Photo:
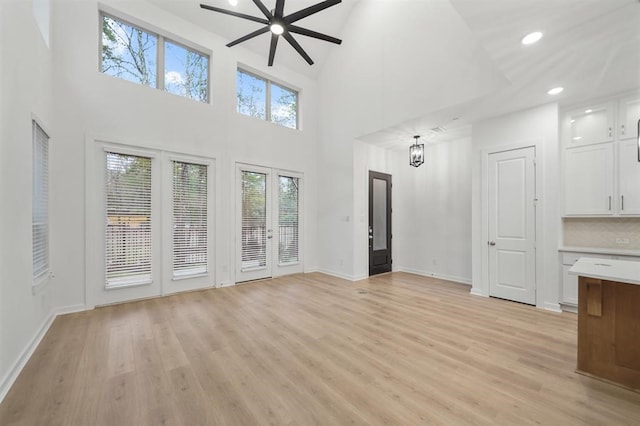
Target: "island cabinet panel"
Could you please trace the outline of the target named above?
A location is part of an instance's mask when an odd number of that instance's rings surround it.
[[[616,322],[615,326],[616,358],[616,364],[625,367],[638,371],[640,371],[640,306],[637,294],[640,289],[633,285],[627,284],[617,287],[616,294]]]
[[[579,276],[578,312],[578,371],[596,377],[608,380],[640,391],[640,309],[640,285],[621,283]]]

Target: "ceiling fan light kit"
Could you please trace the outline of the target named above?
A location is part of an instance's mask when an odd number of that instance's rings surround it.
[[[264,16],[263,18],[216,7],[204,4],[200,4],[200,8],[256,22],[265,25],[263,27],[227,44],[227,47],[231,47],[265,33],[271,32],[271,41],[269,53],[268,66],[272,66],[274,61],[278,41],[281,36],[302,56],[309,65],[313,65],[313,60],[300,45],[293,36],[292,33],[299,34],[340,45],[343,41],[334,37],[311,30],[293,25],[294,22],[338,4],[343,0],[329,0],[323,1],[285,16],[284,13],[284,6],[285,0],[276,0],[275,9],[269,11],[261,0],[253,0],[253,2],[260,10]]]

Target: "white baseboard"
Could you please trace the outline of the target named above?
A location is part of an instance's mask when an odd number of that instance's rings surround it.
[[[318,272],[339,278],[350,281],[356,281],[355,277],[354,276],[341,273],[321,268],[320,268],[316,271]]]
[[[472,287],[470,291],[470,295],[471,294],[475,296],[485,297],[489,297],[488,295],[484,293],[480,290]]]
[[[53,323],[56,317],[60,315],[84,311],[88,309],[83,305],[73,305],[55,309],[47,316],[36,333],[24,349],[12,367],[0,383],[0,403],[1,403],[25,366],[33,354]]]
[[[29,342],[6,375],[0,383],[0,403],[2,402],[22,370],[49,329],[54,320],[57,315],[56,311],[52,311],[45,319],[33,337]]]
[[[562,311],[561,307],[559,303],[556,303],[544,302],[543,307],[543,309],[551,311],[560,313]]]
[[[84,305],[83,304],[79,304],[77,305],[72,305],[56,309],[55,314],[55,316],[74,313],[85,311],[94,308],[88,308]]]
[[[448,275],[440,274],[428,271],[413,269],[412,268],[398,267],[395,271],[410,273],[423,276],[431,277],[435,278],[467,285],[471,285],[471,279],[469,278]]]

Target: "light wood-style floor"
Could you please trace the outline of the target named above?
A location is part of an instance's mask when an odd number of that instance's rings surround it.
[[[58,317],[0,407],[0,425],[243,425],[444,424],[567,425],[594,424],[609,425],[640,425],[640,394],[573,373],[576,360],[576,315],[548,312],[512,302],[471,296],[467,286],[397,272],[354,283],[314,273],[107,307]]]

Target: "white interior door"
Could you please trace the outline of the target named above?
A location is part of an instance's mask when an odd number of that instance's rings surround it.
[[[488,232],[489,238],[489,292],[490,296],[531,304],[535,304],[535,171],[535,147],[529,147],[520,149],[489,154],[488,210],[489,216]]]
[[[302,174],[277,170],[257,166],[238,164],[237,169],[237,251],[236,282],[241,282],[300,272],[303,270],[302,257]]]

